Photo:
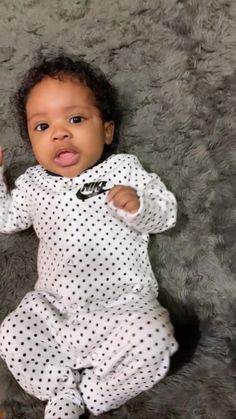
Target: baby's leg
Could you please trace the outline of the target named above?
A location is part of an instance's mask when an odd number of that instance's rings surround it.
[[[82,399],[77,387],[78,377],[73,369],[75,362],[72,354],[64,350],[57,344],[55,335],[63,316],[57,306],[58,302],[54,301],[51,296],[36,292],[28,293],[16,310],[7,317],[1,326],[0,331],[0,354],[7,364],[11,372],[22,387],[29,393],[42,400],[49,400],[45,415],[45,419],[58,418],[74,418],[78,419],[84,408]]]
[[[138,306],[130,306],[130,312],[127,311],[127,319],[117,326],[100,347],[92,355],[94,369],[85,369],[81,377],[80,388],[84,401],[88,408],[93,414],[97,415],[101,413],[118,407],[141,392],[149,389],[166,375],[169,367],[170,357],[177,349],[177,344],[173,336],[173,328],[169,320],[168,313],[154,300],[151,302],[139,302]]]
[[[67,394],[62,394],[59,396],[52,398],[48,403],[45,410],[45,414],[44,418],[47,419],[79,419],[79,418],[84,412],[84,407],[79,405],[75,401],[75,395],[71,391]]]

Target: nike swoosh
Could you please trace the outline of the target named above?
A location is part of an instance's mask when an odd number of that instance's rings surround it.
[[[83,201],[90,198],[95,196],[106,192],[110,190],[111,189],[102,189],[100,190],[95,192],[91,192],[87,194],[84,193],[79,190],[76,194],[77,198]]]

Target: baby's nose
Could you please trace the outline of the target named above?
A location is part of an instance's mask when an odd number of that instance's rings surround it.
[[[63,140],[67,139],[71,137],[71,134],[69,130],[62,128],[56,128],[53,132],[52,136],[53,140]]]

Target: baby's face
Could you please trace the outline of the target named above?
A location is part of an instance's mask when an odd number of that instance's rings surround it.
[[[103,123],[99,110],[94,104],[95,100],[92,91],[84,85],[78,81],[74,81],[68,78],[62,80],[46,77],[40,82],[34,86],[30,92],[26,105],[27,126],[32,149],[36,159],[46,170],[67,177],[72,177],[77,176],[97,162],[102,155],[105,144],[111,144],[113,137],[114,125],[112,121]]]

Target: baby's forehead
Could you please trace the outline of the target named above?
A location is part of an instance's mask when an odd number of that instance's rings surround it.
[[[94,105],[96,101],[95,95],[91,88],[86,85],[82,80],[82,82],[77,78],[73,77],[69,75],[65,75],[56,77],[46,76],[33,86],[28,95],[27,102],[40,102],[46,100],[53,100],[55,97],[55,104],[60,101],[65,101],[76,100],[79,102],[85,102]]]
[[[83,90],[86,90],[87,94],[91,96],[91,98],[95,96],[94,90],[97,88],[94,85],[94,89],[90,86],[89,86],[83,78],[82,75],[78,74],[77,75],[66,73],[58,73],[60,74],[52,75],[46,75],[32,86],[31,90],[40,85],[47,83],[48,86],[48,84],[55,85],[61,85],[62,87],[68,85],[68,84],[76,86]]]
[[[73,74],[69,73],[62,73],[54,77],[57,79],[63,82],[69,82],[78,86],[87,91],[87,96],[90,101],[97,106],[97,102],[96,93],[98,87],[98,83],[96,83],[93,79],[93,87],[90,82],[89,86],[87,82],[85,79],[84,75],[81,73],[77,73]]]
[[[43,117],[46,115],[51,115],[56,116],[62,113],[75,112],[86,112],[90,114],[97,113],[101,118],[101,112],[98,105],[97,105],[95,96],[91,90],[83,83],[77,79],[69,77],[60,78],[47,76],[34,86],[29,95],[26,105],[26,114],[28,122],[36,118]]]

